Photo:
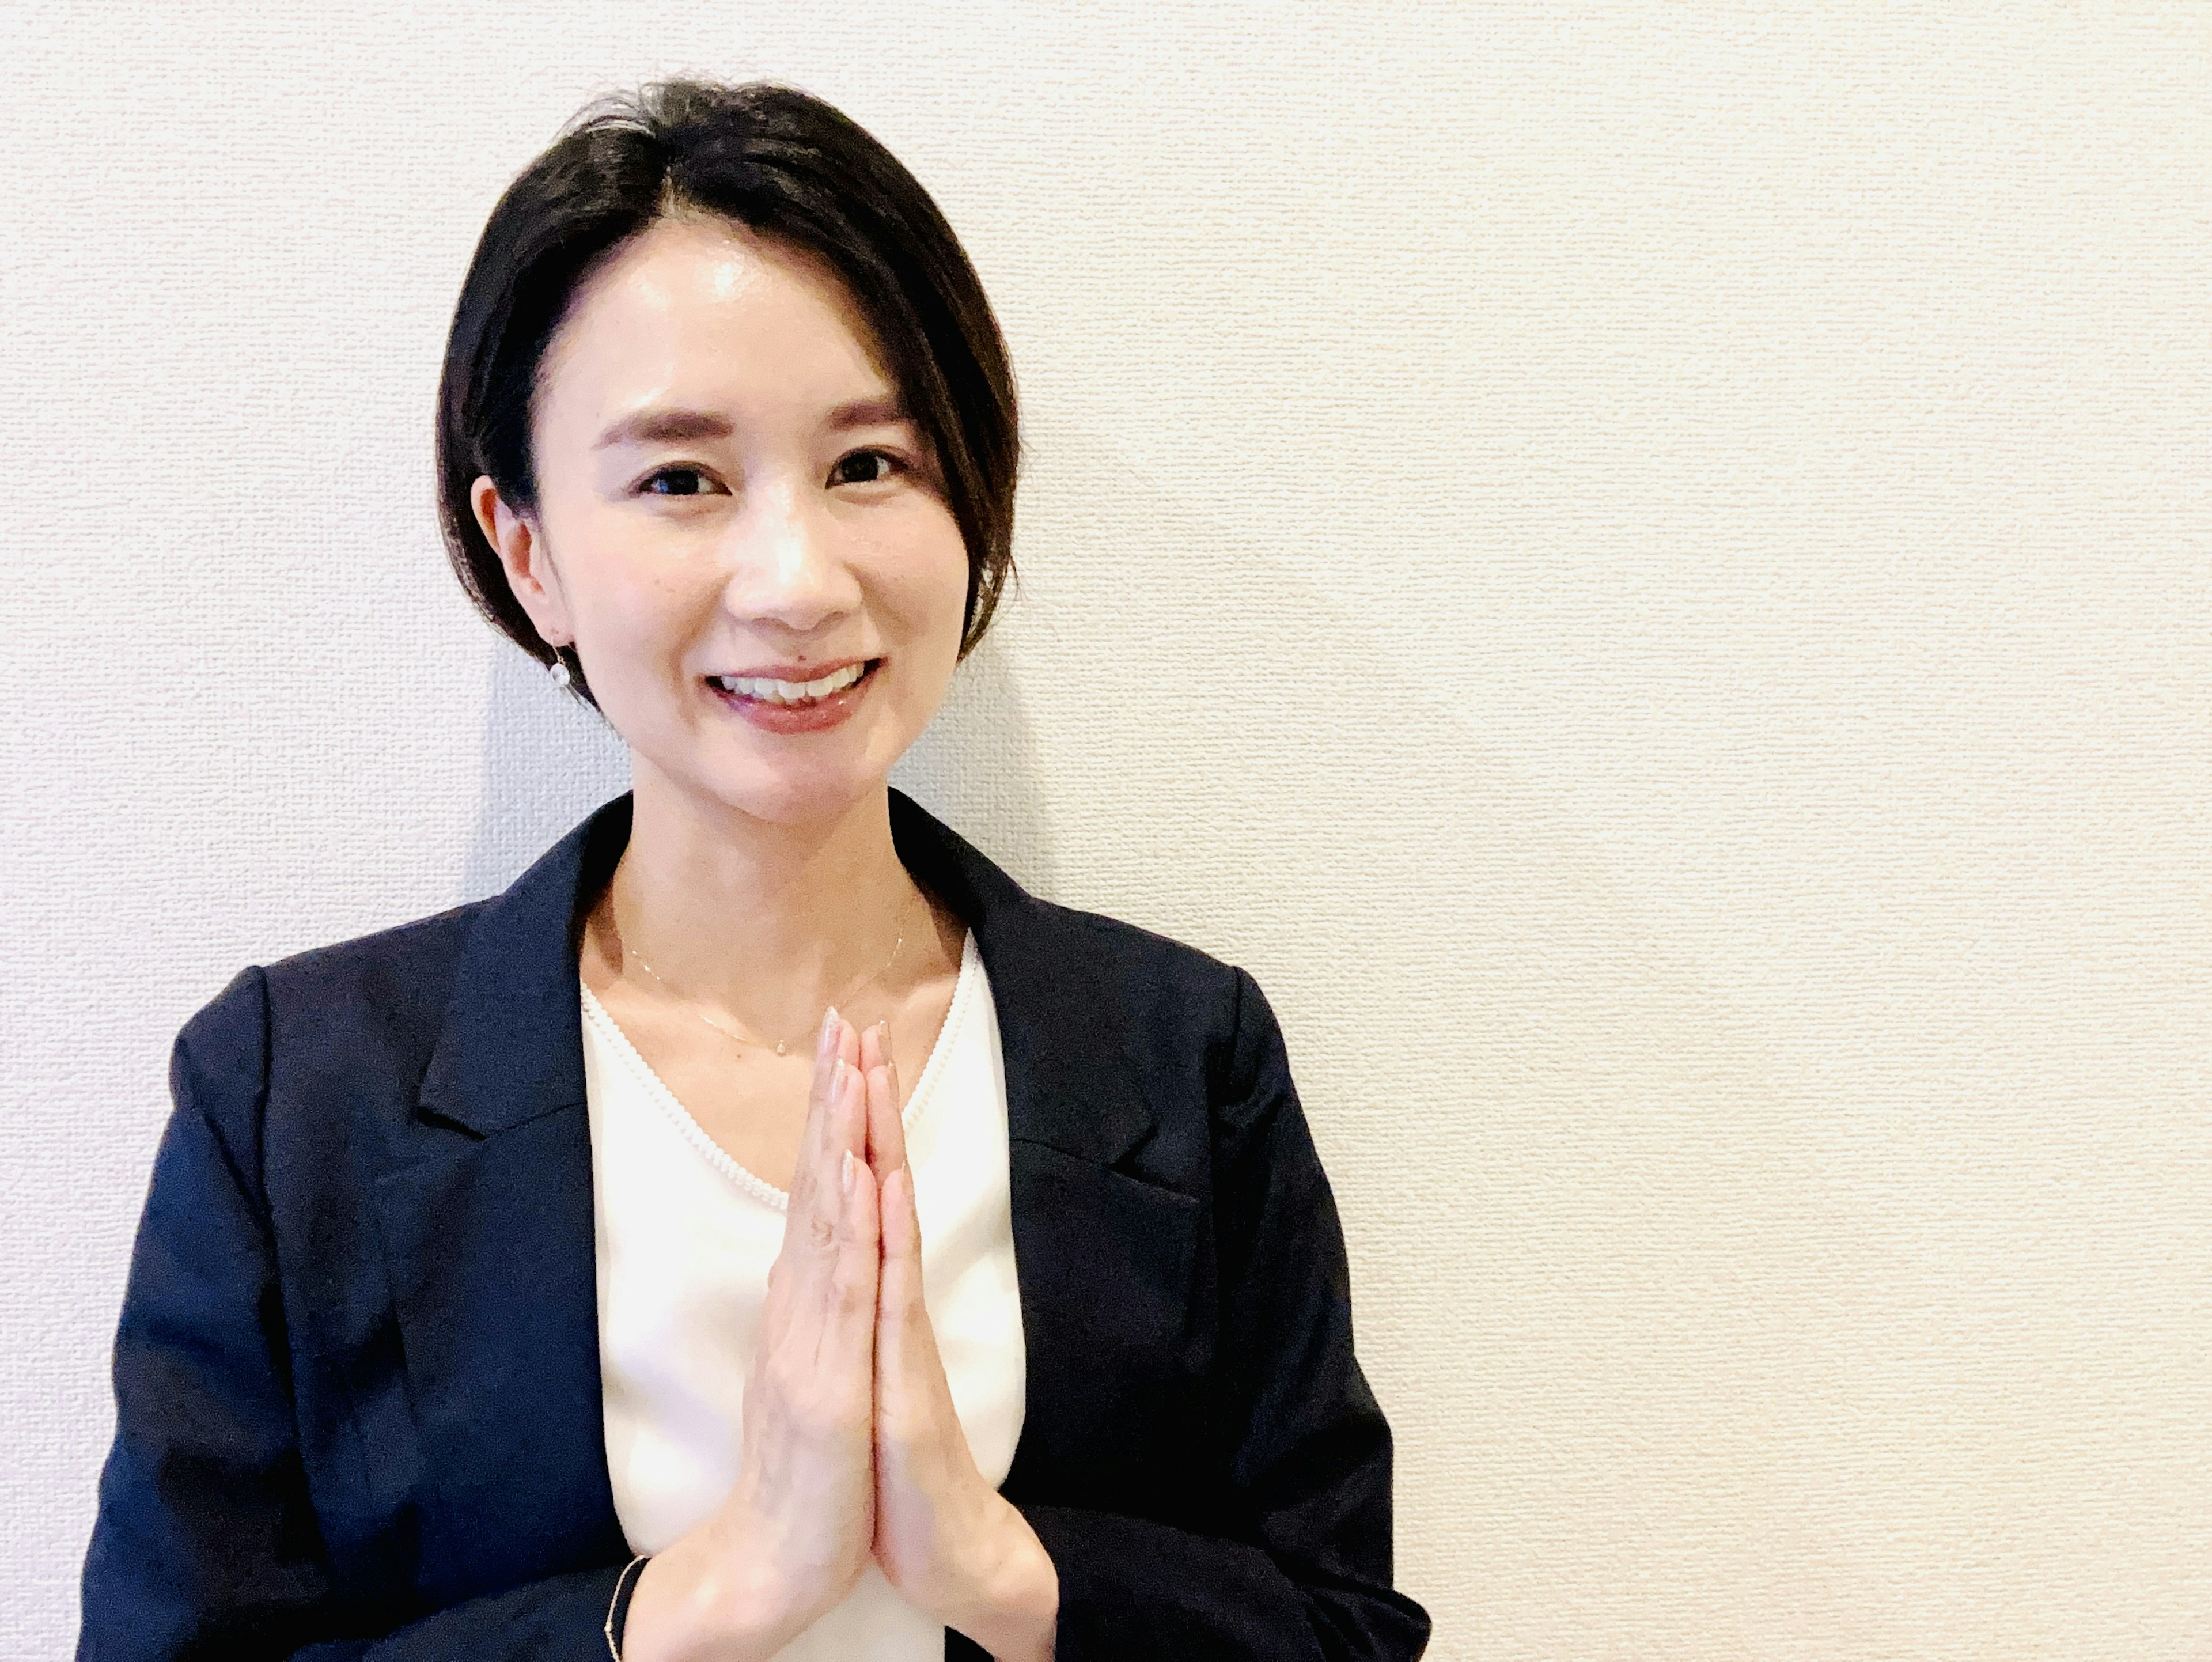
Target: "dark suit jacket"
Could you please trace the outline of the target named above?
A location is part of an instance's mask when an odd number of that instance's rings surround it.
[[[496,898],[242,974],[183,1029],[172,1061],[175,1106],[157,1157],[123,1304],[113,1367],[118,1421],[84,1572],[81,1659],[602,1659],[602,1622],[627,1549],[613,1507],[603,1439],[591,1170],[576,977],[580,922],[629,838],[628,797],[601,808]],[[1246,972],[1139,928],[1045,903],[896,791],[891,820],[901,861],[972,928],[993,986],[1005,1056],[1014,1243],[1027,1353],[1026,1415],[1004,1492],[1031,1522],[1059,1571],[1060,1658],[1413,1659],[1429,1632],[1421,1607],[1391,1590],[1390,1434],[1355,1361],[1341,1231],[1266,1000]],[[949,1655],[981,1654],[953,1634]]]

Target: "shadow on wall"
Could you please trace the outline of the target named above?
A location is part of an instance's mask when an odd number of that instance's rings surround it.
[[[1018,626],[1018,604],[1009,603],[982,643],[956,670],[946,698],[933,723],[892,770],[890,781],[1000,865],[1021,885],[1045,898],[1054,896],[1056,867],[1039,777],[1034,733],[1003,646],[1009,632]]]
[[[477,816],[459,899],[473,899],[501,891],[553,843],[601,804],[629,788],[626,747],[599,715],[555,686],[539,665],[502,641],[492,643]],[[1048,894],[1053,873],[1036,780],[1031,732],[1006,664],[988,642],[959,667],[938,717],[893,770],[894,782],[1000,862],[1025,886]]]
[[[464,874],[462,899],[474,899],[501,890],[553,843],[599,806],[629,788],[629,759],[624,746],[598,714],[553,685],[543,667],[503,640],[491,642],[477,819]]]

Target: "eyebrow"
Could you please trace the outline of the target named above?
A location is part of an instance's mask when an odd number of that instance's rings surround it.
[[[653,408],[635,412],[611,424],[596,438],[592,447],[596,450],[626,445],[728,437],[734,429],[726,418],[707,411],[678,408]]]
[[[592,443],[593,451],[624,446],[728,438],[735,429],[726,417],[709,411],[684,408],[655,407],[635,412],[609,425]],[[828,424],[832,429],[908,423],[911,419],[902,400],[895,395],[848,401],[830,411]]]
[[[851,401],[836,407],[830,414],[829,425],[834,429],[890,424],[910,422],[911,418],[902,400],[893,394],[882,397]]]

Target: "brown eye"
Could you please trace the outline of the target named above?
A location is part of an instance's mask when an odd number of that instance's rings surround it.
[[[884,482],[893,477],[901,466],[896,458],[881,450],[861,450],[842,458],[833,469],[831,484],[863,484]]]
[[[667,496],[687,496],[709,494],[708,480],[702,470],[691,466],[672,466],[656,471],[641,482],[640,488],[647,493]]]

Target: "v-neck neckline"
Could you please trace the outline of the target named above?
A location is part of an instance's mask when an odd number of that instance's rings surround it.
[[[604,1041],[694,1150],[745,1194],[777,1211],[787,1211],[790,1195],[746,1167],[720,1145],[654,1069],[580,973],[578,979],[583,1017],[595,1036]],[[964,932],[960,965],[952,995],[919,1079],[901,1112],[902,1128],[912,1132],[945,1072],[958,1032],[968,1019],[981,969],[981,956],[972,928]]]

